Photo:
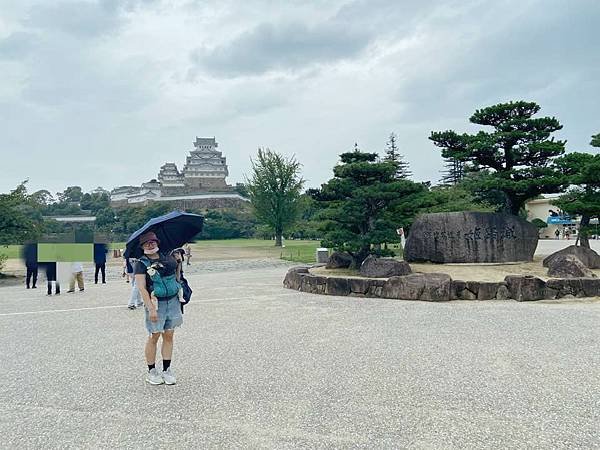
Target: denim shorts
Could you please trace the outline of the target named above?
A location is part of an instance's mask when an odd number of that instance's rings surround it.
[[[158,300],[158,319],[156,322],[152,322],[149,317],[149,312],[145,307],[145,320],[146,328],[149,333],[160,333],[166,330],[171,330],[182,325],[183,321],[179,299],[176,296],[168,300]]]

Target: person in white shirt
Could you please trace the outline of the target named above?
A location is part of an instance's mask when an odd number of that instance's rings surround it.
[[[70,281],[68,293],[73,293],[75,290],[75,282],[77,281],[78,286],[80,291],[84,291],[83,267],[81,262],[73,262],[71,266],[71,271],[72,273]]]

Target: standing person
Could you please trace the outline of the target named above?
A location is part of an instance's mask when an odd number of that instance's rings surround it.
[[[558,240],[560,239],[560,230],[557,228],[555,231],[555,239]]]
[[[75,290],[75,283],[77,280],[78,287],[80,292],[84,291],[83,267],[82,262],[73,262],[71,266],[71,271],[72,273],[70,281],[68,293],[73,293]]]
[[[108,251],[106,244],[102,244],[94,243],[94,254],[95,272],[94,279],[96,284],[98,284],[98,275],[100,271],[102,275],[102,284],[106,284],[106,277],[105,273],[106,267],[106,255]]]
[[[128,309],[135,310],[136,308],[144,306],[144,303],[140,291],[137,286],[136,280],[134,274],[134,267],[137,261],[132,258],[125,258],[126,265],[125,269],[123,269],[127,271],[127,277],[132,276],[131,290],[129,299],[128,304]]]
[[[37,244],[33,243],[26,243],[23,250],[27,272],[26,275],[26,288],[29,289],[31,288],[36,289],[38,274],[37,248]]]
[[[60,295],[60,287],[59,282],[57,276],[57,262],[49,262],[45,264],[47,284],[47,295],[50,296],[52,295],[52,282],[56,283],[55,284],[55,295]]]
[[[174,333],[176,327],[180,326],[183,322],[178,295],[180,287],[176,280],[177,262],[173,256],[159,252],[159,241],[155,233],[150,231],[145,233],[138,239],[144,254],[136,263],[134,269],[136,282],[145,306],[145,323],[149,336],[145,345],[145,354],[148,370],[146,381],[152,385],[167,384],[175,384],[176,379],[170,367],[172,358]],[[161,374],[155,367],[158,341],[162,335],[162,342],[161,353],[163,360],[163,369]],[[156,296],[157,301],[152,301],[151,292]]]
[[[192,256],[190,243],[189,245],[189,243],[185,245],[185,249],[186,265],[190,266],[190,261]]]
[[[130,283],[130,279],[133,283],[135,281],[134,276],[134,271],[133,266],[135,263],[135,259],[133,258],[124,258],[123,268],[123,272],[122,276],[126,279],[126,283]]]
[[[570,236],[571,232],[569,229],[566,229],[564,233],[567,240],[570,240]]]

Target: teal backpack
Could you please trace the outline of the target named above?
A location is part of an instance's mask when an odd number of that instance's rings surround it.
[[[181,284],[177,280],[175,274],[162,277],[157,269],[153,275],[146,273],[146,274],[152,281],[154,295],[158,298],[166,298],[175,296],[181,288]],[[147,257],[143,257],[138,260],[143,263],[147,269],[149,267],[153,264]]]

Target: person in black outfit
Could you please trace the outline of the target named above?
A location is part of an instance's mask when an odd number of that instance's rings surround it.
[[[102,284],[106,284],[106,277],[105,273],[106,263],[106,255],[108,251],[106,244],[101,244],[95,243],[94,246],[95,275],[94,276],[95,284],[98,284],[98,275],[101,270],[102,276]]]
[[[60,295],[60,287],[59,282],[57,278],[57,262],[50,262],[45,264],[47,283],[47,295],[52,295],[52,282],[55,281],[55,295]]]
[[[26,289],[37,288],[36,284],[37,282],[38,272],[37,249],[37,244],[33,243],[28,243],[24,245],[23,254],[27,271],[26,278]]]

